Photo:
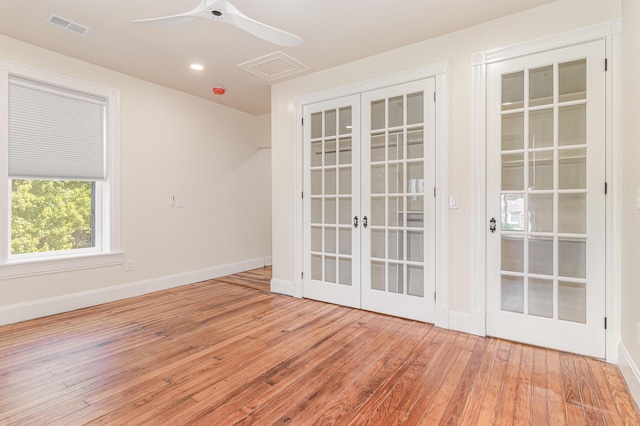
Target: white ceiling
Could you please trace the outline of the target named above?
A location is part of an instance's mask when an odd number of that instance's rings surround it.
[[[270,113],[270,85],[284,80],[349,62],[548,3],[556,0],[248,0],[229,0],[245,15],[303,38],[302,46],[290,48],[268,43],[230,25],[202,19],[175,26],[153,28],[131,23],[131,20],[176,14],[195,8],[200,0],[1,0],[0,5],[0,33],[54,51],[200,97],[255,115]],[[237,67],[237,65],[278,51],[282,52],[309,67],[307,71],[273,81],[268,81]],[[47,19],[52,13],[68,20],[92,28],[84,37],[48,23]],[[224,86],[228,92],[223,96],[213,96],[212,86]],[[205,65],[203,71],[193,71],[188,66],[195,62]]]

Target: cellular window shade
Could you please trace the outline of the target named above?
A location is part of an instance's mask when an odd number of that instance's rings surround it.
[[[15,178],[89,180],[105,179],[105,101],[88,95],[74,93],[12,78],[9,85],[9,176]]]

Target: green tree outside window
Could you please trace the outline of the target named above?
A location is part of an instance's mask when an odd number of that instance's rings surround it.
[[[11,254],[18,254],[67,250],[94,247],[93,230],[92,204],[94,183],[85,181],[61,181],[12,179],[11,214]]]

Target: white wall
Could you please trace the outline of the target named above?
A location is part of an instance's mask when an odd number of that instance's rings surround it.
[[[120,90],[121,110],[121,244],[126,258],[134,261],[134,270],[126,273],[123,265],[4,280],[0,281],[0,315],[24,304],[32,305],[46,299],[71,297],[78,293],[96,291],[144,282],[147,288],[153,288],[154,281],[179,276],[168,284],[184,283],[194,271],[204,271],[200,278],[227,265],[245,266],[250,265],[262,266],[262,260],[271,255],[271,171],[269,150],[258,150],[258,146],[269,146],[270,116],[257,117],[188,95],[51,52],[0,35],[0,57],[5,59]],[[186,199],[186,208],[170,208],[170,198],[172,194]]]
[[[621,260],[622,290],[622,344],[624,348],[622,352],[621,367],[637,401],[640,402],[640,383],[638,375],[638,366],[640,366],[640,343],[636,339],[636,324],[640,322],[640,212],[636,207],[636,192],[640,187],[640,169],[637,164],[640,159],[640,123],[638,119],[640,111],[640,55],[640,3],[636,0],[622,0],[623,32],[622,40],[623,68],[622,122],[621,173],[622,177],[621,202],[622,256]]]
[[[620,17],[620,0],[560,0],[553,3],[433,39],[275,85],[272,89],[272,166],[273,188],[273,279],[283,282],[294,282],[294,220],[295,204],[300,200],[294,192],[294,163],[295,98],[365,80],[433,64],[448,60],[449,132],[449,193],[458,195],[459,209],[449,211],[449,305],[451,310],[468,314],[471,310],[471,264],[470,241],[472,216],[471,205],[472,189],[471,162],[471,58],[473,53],[502,47],[563,32]]]

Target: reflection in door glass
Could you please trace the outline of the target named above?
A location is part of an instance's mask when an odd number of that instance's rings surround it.
[[[525,212],[524,193],[503,193],[501,196],[501,229],[504,231],[524,231],[525,219]]]
[[[503,274],[501,282],[501,310],[511,312],[524,313],[524,277],[511,276]]]
[[[388,263],[388,291],[394,293],[404,293],[403,282],[404,284],[403,271],[403,265],[394,263]]]
[[[381,100],[375,101],[371,103],[371,129],[374,130],[381,129],[385,128],[385,117],[386,113],[385,100]]]
[[[352,285],[352,260],[349,258],[339,258],[339,284],[348,285]]]
[[[569,321],[580,323],[586,323],[586,283],[559,281],[558,286],[558,315],[559,319]]]
[[[550,190],[554,189],[554,151],[550,150],[546,150],[544,151],[534,151],[529,154],[529,190]]]
[[[510,113],[502,116],[502,127],[501,140],[502,150],[513,150],[522,149],[524,146],[524,113]]]
[[[559,108],[558,119],[558,146],[582,145],[586,144],[586,133],[587,129],[586,118],[586,104],[579,105],[573,105]]]
[[[397,97],[391,98],[388,101],[389,108],[388,115],[388,127],[396,127],[404,125],[404,98],[401,96]]]
[[[503,234],[501,237],[501,269],[504,271],[515,272],[524,273],[524,239],[522,236],[514,235],[509,235]]]
[[[409,94],[407,96],[407,124],[409,125],[422,124],[424,120],[424,96],[422,91],[417,93]]]
[[[528,288],[529,292],[528,297],[529,301],[528,306],[528,313],[531,315],[549,318],[553,318],[553,280],[529,278],[528,283]]]
[[[519,190],[524,190],[524,154],[502,154],[502,190],[508,191]]]
[[[562,277],[568,277],[582,279],[586,278],[586,238],[563,238],[558,240],[558,258],[559,268],[558,275]]]
[[[533,149],[538,148],[553,147],[554,143],[554,110],[550,108],[546,109],[533,111],[529,112],[529,148]]]
[[[565,102],[586,99],[586,59],[559,64],[559,102]]]
[[[559,181],[558,183],[559,189],[586,189],[586,148],[580,149],[566,149],[558,150],[558,169]]]
[[[350,134],[352,131],[352,107],[339,108],[339,134],[341,135]]]
[[[407,294],[414,296],[420,297],[424,297],[424,271],[423,267],[418,265],[408,264],[407,267]]]
[[[371,288],[375,290],[385,291],[385,262],[373,261],[371,263]]]
[[[529,223],[528,225],[531,232],[553,232],[554,216],[554,209],[553,202],[554,198],[553,194],[529,194],[529,207],[528,211]]]
[[[336,258],[332,256],[325,256],[325,270],[324,281],[331,283],[337,283],[336,278],[336,271],[337,269]]]
[[[553,238],[541,237],[529,237],[529,254],[528,258],[529,264],[529,273],[543,275],[553,275],[553,261],[554,257]]]
[[[422,127],[421,127],[410,130],[407,131],[407,159],[413,159],[422,158],[424,155],[424,132]]]
[[[325,115],[324,126],[325,124],[324,132],[324,136],[327,137],[336,136],[337,115],[336,110],[325,110]]]
[[[529,107],[544,105],[547,105],[553,103],[553,78],[554,74],[553,70],[553,66],[545,66],[547,67],[538,68],[529,70]]]
[[[524,106],[524,71],[508,74],[507,74],[502,77],[502,111],[523,108]]]

